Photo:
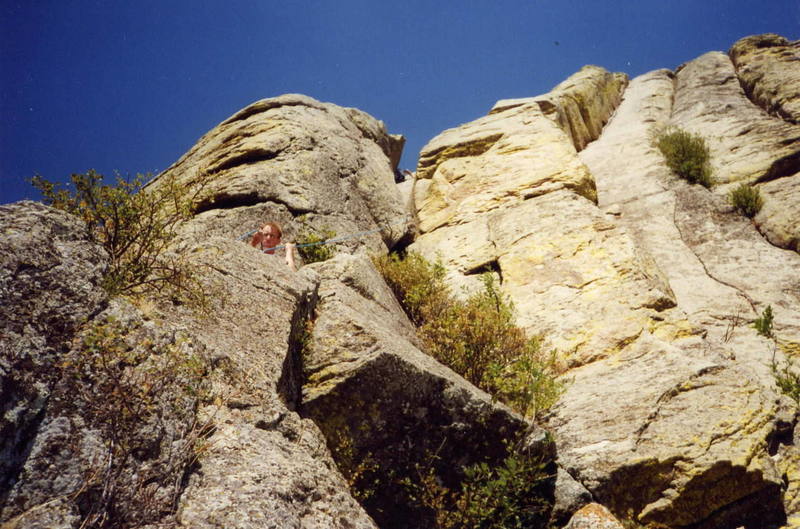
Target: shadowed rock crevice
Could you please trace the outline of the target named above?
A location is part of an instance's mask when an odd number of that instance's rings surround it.
[[[279,152],[263,149],[250,149],[245,152],[234,155],[221,161],[216,165],[209,167],[207,170],[209,174],[213,175],[236,167],[256,164],[260,162],[273,160],[281,153]]]
[[[763,183],[785,177],[793,176],[800,173],[800,149],[798,151],[778,159],[773,162],[765,174],[756,180],[757,183]],[[800,138],[793,138],[785,141],[792,144],[800,144]]]
[[[304,357],[307,351],[313,330],[313,320],[318,300],[316,285],[314,290],[308,294],[305,299],[299,302],[291,318],[288,349],[276,387],[277,394],[290,411],[297,411],[302,399],[302,388],[305,381],[303,365]]]

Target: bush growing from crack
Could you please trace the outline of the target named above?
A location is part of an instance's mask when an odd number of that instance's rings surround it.
[[[41,191],[46,204],[77,216],[85,223],[89,237],[105,249],[109,257],[110,265],[104,276],[103,286],[111,295],[126,294],[150,294],[163,293],[165,288],[172,293],[175,299],[203,306],[205,302],[204,292],[196,277],[196,271],[184,257],[169,249],[176,236],[179,223],[190,218],[194,206],[200,201],[209,177],[201,172],[193,184],[186,186],[179,183],[173,178],[163,178],[149,189],[144,189],[147,175],[138,175],[128,181],[118,176],[114,185],[103,184],[103,176],[91,169],[87,174],[71,174],[73,190],[66,189],[39,176],[32,177],[31,183]]]
[[[427,353],[449,367],[475,385],[527,416],[536,416],[554,404],[561,392],[561,386],[555,379],[555,356],[541,351],[541,337],[528,338],[522,328],[516,326],[513,306],[506,296],[501,293],[493,275],[489,273],[482,275],[483,289],[462,301],[453,296],[446,284],[444,267],[439,263],[431,263],[418,254],[410,253],[403,259],[396,255],[374,258],[375,263],[411,320],[417,327]]]
[[[773,334],[772,330],[774,317],[770,304],[763,311],[761,316],[754,321],[753,326],[761,336],[770,338]]]
[[[728,195],[728,201],[734,207],[736,211],[749,218],[753,218],[760,210],[763,206],[763,200],[758,189],[743,182],[736,188],[730,191]]]
[[[324,261],[333,257],[335,253],[333,247],[326,244],[317,244],[336,237],[336,232],[326,228],[319,233],[312,231],[304,231],[297,237],[297,250],[305,264]],[[301,246],[299,245],[312,244],[312,246]]]
[[[698,183],[709,189],[713,184],[710,163],[710,151],[703,137],[675,128],[669,127],[655,133],[655,144],[664,157],[669,168],[679,176],[691,183]]]

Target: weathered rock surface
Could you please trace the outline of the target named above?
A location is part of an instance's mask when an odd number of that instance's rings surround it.
[[[564,529],[623,529],[624,527],[613,515],[610,511],[601,505],[596,503],[591,503],[577,511]]]
[[[587,130],[600,129],[624,85],[622,77],[589,67],[547,94],[532,101],[499,102],[494,114],[444,133],[430,142],[421,154],[419,175],[433,172],[432,183],[417,180],[415,196],[422,234],[411,247],[431,259],[440,258],[450,271],[451,282],[457,287],[475,285],[477,272],[496,271],[519,312],[519,323],[531,333],[546,333],[551,345],[564,352],[565,361],[575,365],[611,354],[636,337],[656,313],[675,304],[670,289],[648,256],[637,250],[627,233],[608,221],[593,203],[595,196],[594,183],[578,156],[572,140],[555,121],[545,116],[536,101],[567,101],[569,106],[585,100],[586,108],[562,111],[568,114],[595,116]],[[495,138],[490,149],[462,150],[470,138]],[[500,145],[515,146],[506,152]],[[598,102],[590,97],[595,92]]]
[[[201,410],[202,419],[213,421],[215,428],[199,461],[199,470],[191,476],[180,502],[178,521],[182,527],[203,528],[295,527],[312,528],[349,527],[368,528],[375,526],[349,494],[347,486],[330,457],[325,440],[314,423],[297,415],[301,378],[300,341],[306,318],[313,309],[316,287],[314,273],[293,274],[279,258],[262,254],[244,244],[226,239],[210,239],[193,251],[193,258],[208,271],[204,279],[214,294],[210,319],[179,312],[165,315],[173,325],[181,327],[203,346],[218,367],[214,375],[214,392],[222,402],[207,403]]]
[[[714,172],[715,192],[723,196],[740,183],[756,184],[769,206],[759,218],[759,226],[773,244],[796,250],[800,234],[800,197],[797,180],[800,176],[800,126],[769,115],[749,100],[742,88],[736,71],[729,57],[719,52],[710,52],[686,64],[677,72],[674,105],[669,123],[704,137],[711,151],[711,163]],[[800,62],[795,60],[778,67],[789,75],[800,78]],[[778,57],[763,57],[764,63],[778,62]]]
[[[209,181],[202,203],[198,205],[196,218],[187,228],[186,236],[197,239],[209,236],[238,237],[256,229],[269,220],[280,222],[289,241],[306,232],[334,231],[339,236],[392,224],[392,228],[358,239],[351,239],[341,244],[348,248],[364,247],[383,252],[403,237],[408,229],[402,222],[406,215],[402,201],[394,186],[394,168],[403,144],[403,138],[387,134],[384,124],[359,110],[320,102],[302,95],[285,95],[253,103],[210,131],[191,149],[155,181],[173,178],[185,185],[205,179]]]
[[[737,76],[745,92],[751,100],[769,113],[796,124],[800,121],[800,68],[795,64],[800,58],[800,41],[792,42],[781,36],[774,34],[764,34],[746,37],[736,42],[730,49],[728,53],[736,69]]]
[[[596,184],[599,208],[568,186],[538,194],[528,189],[514,195],[492,181],[493,147],[500,139],[496,123],[486,117],[435,138],[420,157],[420,174],[433,182],[418,181],[415,196],[422,234],[412,247],[432,259],[440,255],[455,285],[469,285],[471,274],[486,270],[495,272],[518,309],[520,322],[531,332],[545,332],[548,343],[558,348],[570,372],[568,389],[548,420],[558,443],[560,464],[617,516],[668,526],[734,527],[746,523],[778,523],[796,511],[794,478],[783,478],[794,453],[782,432],[796,426],[797,404],[779,396],[768,364],[800,344],[800,263],[797,253],[777,248],[765,240],[749,221],[734,214],[723,196],[738,181],[757,183],[771,205],[755,222],[773,243],[792,249],[800,202],[793,193],[799,134],[795,125],[768,115],[746,98],[729,58],[715,51],[689,63],[677,72],[657,71],[632,80],[603,133],[577,155]],[[718,179],[724,183],[712,192],[686,184],[670,174],[650,138],[653,125],[675,125],[708,138]],[[758,335],[750,325],[768,305],[774,310],[777,342]],[[494,119],[514,110],[520,113],[537,99],[498,102]],[[519,149],[546,151],[554,147],[537,143],[538,138],[519,140]],[[454,156],[461,172],[447,174],[448,156]],[[471,151],[465,138],[490,141]],[[590,106],[603,107],[607,98],[601,93]]]
[[[24,501],[6,506],[11,489],[18,485],[23,466],[30,455],[50,397],[61,373],[58,364],[69,349],[69,343],[83,322],[101,309],[106,302],[106,296],[98,287],[107,263],[105,253],[89,240],[81,223],[73,217],[31,201],[0,206],[0,233],[4,242],[0,246],[0,402],[2,413],[0,420],[0,520],[10,518],[34,506],[35,502]],[[68,508],[55,508],[49,512],[58,519],[54,511],[69,512]],[[68,523],[52,520],[53,527]]]
[[[317,315],[305,360],[307,382],[304,387],[302,411],[320,426],[344,466],[368,472],[371,466],[392,470],[395,478],[379,477],[372,495],[365,502],[381,528],[431,527],[430,513],[417,512],[401,502],[403,493],[398,481],[403,477],[415,477],[418,469],[433,469],[437,478],[456,491],[461,478],[461,467],[485,461],[497,464],[503,456],[502,440],[522,437],[528,425],[521,418],[419,350],[413,327],[367,257],[340,255],[330,261],[313,266],[321,277]],[[443,467],[438,461],[449,462]]]
[[[509,100],[502,100],[496,103],[489,114],[500,112],[519,105],[535,103],[569,135],[576,150],[580,151],[599,136],[603,127],[619,103],[628,80],[624,73],[611,73],[597,66],[585,66],[548,93],[537,97]]]

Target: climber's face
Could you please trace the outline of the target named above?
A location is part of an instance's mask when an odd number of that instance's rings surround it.
[[[280,245],[280,235],[274,230],[272,226],[266,226],[261,230],[262,236],[262,248],[271,248]]]

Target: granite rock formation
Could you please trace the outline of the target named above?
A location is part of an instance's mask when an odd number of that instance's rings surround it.
[[[485,117],[441,133],[422,150],[415,180],[393,185],[403,139],[363,112],[291,94],[253,103],[209,132],[151,185],[206,183],[204,194],[174,247],[195,265],[210,301],[206,313],[170,300],[109,299],[100,286],[108,260],[76,218],[32,202],[0,207],[0,397],[0,523],[9,528],[77,528],[97,521],[143,527],[242,528],[355,528],[434,527],[432,516],[400,502],[390,476],[439,458],[434,481],[458,488],[464,465],[503,458],[504,440],[524,438],[553,473],[540,493],[553,503],[550,523],[557,527],[656,527],[706,529],[800,527],[800,405],[778,390],[772,368],[800,355],[799,170],[797,45],[773,34],[743,38],[726,54],[712,51],[673,70],[658,70],[633,78],[587,66],[545,95],[497,102]],[[456,292],[470,293],[482,272],[494,274],[515,305],[519,323],[557,352],[566,390],[536,427],[424,354],[413,327],[367,256],[407,246],[442,262]],[[238,239],[268,220],[280,221],[289,240],[309,232],[363,233],[336,244],[336,257],[291,272],[280,259],[260,253]],[[708,139],[717,186],[709,190],[672,176],[652,141],[653,127],[678,126]],[[140,400],[165,376],[174,382],[126,421],[111,420],[108,406],[125,401],[102,388],[121,388]],[[728,189],[743,182],[756,186],[765,198],[765,208],[751,221],[736,214],[726,200]],[[95,368],[107,349],[124,353],[114,372],[138,384],[107,384]],[[360,505],[351,489],[354,462],[358,472],[374,471],[377,485]],[[771,336],[758,334],[752,324],[770,306],[775,315]]]

